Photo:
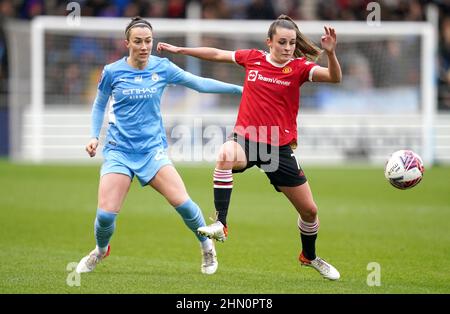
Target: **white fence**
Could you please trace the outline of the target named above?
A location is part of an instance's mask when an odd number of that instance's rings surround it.
[[[421,130],[423,116],[417,115],[394,115],[387,117],[383,115],[319,115],[306,113],[299,115],[299,146],[295,152],[301,162],[312,164],[323,164],[362,163],[383,164],[390,153],[396,150],[406,148],[412,149],[421,154],[422,141]],[[213,162],[218,148],[232,129],[235,118],[234,114],[212,115],[181,115],[167,114],[164,118],[169,144],[169,153],[175,162]],[[100,162],[101,154],[91,159],[84,150],[90,134],[90,110],[65,109],[50,109],[39,119],[43,124],[39,141],[42,151],[43,161]],[[450,115],[441,114],[436,116],[432,141],[434,154],[433,159],[439,163],[450,163]],[[22,150],[18,155],[21,160],[31,161],[35,153],[36,136],[34,132],[35,115],[29,111],[24,114],[22,129]],[[101,137],[102,144],[107,126],[106,120]]]

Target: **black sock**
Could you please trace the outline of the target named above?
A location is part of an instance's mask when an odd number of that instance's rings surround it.
[[[215,206],[217,213],[217,220],[218,220],[225,226],[227,225],[226,218],[227,218],[228,210],[229,205],[231,196],[232,189],[226,189],[214,188],[214,200]]]
[[[232,170],[221,170],[216,168],[214,172],[214,201],[216,210],[218,215],[217,220],[221,222],[225,227],[227,224],[226,220],[231,197],[233,183],[232,174]]]
[[[302,248],[303,255],[309,260],[314,260],[316,257],[315,248],[315,244],[319,227],[319,220],[317,217],[315,222],[309,223],[311,222],[304,222],[299,215],[298,224],[301,236]]]
[[[317,234],[311,235],[307,235],[301,234],[302,250],[304,257],[305,257],[309,260],[313,260],[316,258],[315,249],[315,243],[317,238]]]

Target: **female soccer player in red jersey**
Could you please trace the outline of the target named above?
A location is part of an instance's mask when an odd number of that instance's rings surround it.
[[[300,264],[313,267],[324,277],[331,280],[339,280],[340,274],[334,267],[316,255],[315,246],[319,225],[317,210],[309,184],[293,152],[297,144],[297,116],[299,108],[300,87],[305,81],[337,83],[341,81],[342,73],[335,52],[337,42],[335,29],[324,26],[325,33],[321,38],[321,45],[328,58],[328,67],[317,66],[313,61],[323,52],[301,33],[293,20],[286,15],[282,15],[269,26],[267,42],[269,53],[254,49],[246,50],[228,51],[207,47],[190,48],[178,47],[165,43],[159,43],[156,50],[187,55],[206,60],[224,62],[234,62],[246,68],[246,77],[238,115],[233,134],[221,147],[214,172],[214,197],[217,214],[217,221],[211,225],[199,228],[199,233],[223,242],[228,233],[226,220],[233,184],[232,173],[241,172],[255,165],[263,169],[277,191],[283,192],[299,213],[298,226],[301,234],[302,250],[299,257]]]

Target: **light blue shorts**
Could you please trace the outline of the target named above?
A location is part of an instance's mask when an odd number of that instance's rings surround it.
[[[144,186],[148,184],[162,167],[172,163],[168,157],[164,148],[157,148],[147,153],[130,153],[112,149],[107,147],[105,147],[103,151],[104,162],[101,168],[100,174],[102,176],[109,173],[118,173],[128,175],[133,180],[135,174],[141,185]]]

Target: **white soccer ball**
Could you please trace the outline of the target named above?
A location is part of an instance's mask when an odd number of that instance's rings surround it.
[[[399,189],[407,189],[411,188],[415,186],[422,180],[424,169],[423,162],[420,156],[410,150],[400,150],[391,154],[385,166],[385,176],[388,181],[395,187]]]

